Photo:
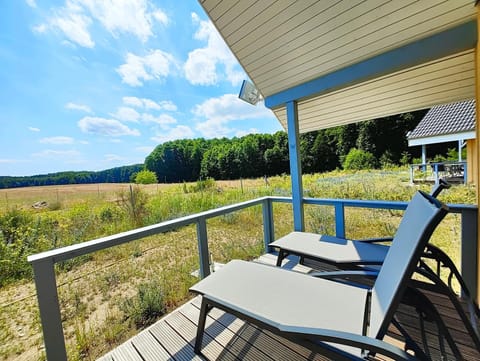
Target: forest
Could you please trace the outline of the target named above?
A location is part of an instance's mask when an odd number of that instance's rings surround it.
[[[288,135],[281,131],[274,134],[252,134],[238,138],[175,140],[158,145],[145,161],[145,169],[155,172],[159,182],[169,183],[211,178],[218,180],[260,177],[289,173]],[[395,116],[306,133],[300,136],[300,147],[303,173],[323,172],[344,167],[349,153],[368,157],[367,166],[373,168],[392,165],[408,164],[413,158],[420,156],[420,149],[408,148],[406,133],[412,131],[427,111],[419,111]]]
[[[288,139],[286,132],[280,131],[273,134],[252,134],[241,137],[213,139],[200,138],[175,140],[159,144],[146,158],[144,164],[139,164],[114,168],[97,172],[85,171],[77,172],[73,171],[23,177],[0,176],[0,188],[51,185],[97,183],[125,183],[134,181],[136,173],[144,169],[154,172],[160,183],[186,182],[210,178],[221,180],[262,177],[289,173],[289,162]],[[376,168],[388,166],[409,164],[420,157],[420,147],[408,148],[406,134],[413,129],[423,117],[427,110],[422,110],[394,116],[305,133],[300,136],[300,145],[302,168],[303,173],[325,172],[339,168],[358,167],[360,162],[361,168]],[[429,154],[447,154],[448,145],[442,144],[429,146]]]
[[[74,184],[112,183],[125,183],[130,182],[132,176],[144,168],[144,164],[135,164],[137,165],[124,166],[95,172],[93,171],[76,171],[60,172],[42,175],[26,176],[19,176],[15,177],[9,176],[0,176],[0,189],[33,186],[57,185]]]

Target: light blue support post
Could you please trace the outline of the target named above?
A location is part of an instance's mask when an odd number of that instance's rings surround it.
[[[463,165],[463,182],[466,186],[467,182],[467,174],[468,176],[467,170],[468,172],[467,166],[468,168],[467,162],[464,162]]]
[[[335,229],[336,237],[341,238],[345,238],[345,223],[344,204],[342,203],[338,203],[336,204],[335,205]]]
[[[272,201],[270,198],[266,198],[262,204],[263,227],[264,237],[264,247],[266,253],[270,252],[269,244],[274,241],[274,231],[273,208]]]
[[[426,145],[424,144],[420,147],[422,147],[422,157],[423,171],[425,172],[427,170],[426,168],[427,158],[426,160],[427,155],[426,150]]]
[[[197,236],[199,257],[200,265],[200,269],[199,273],[200,275],[200,279],[207,277],[210,273],[210,258],[208,246],[207,228],[206,223],[206,219],[202,217],[198,220],[197,225]]]
[[[439,164],[438,163],[434,163],[434,175],[435,185],[438,185],[439,183],[439,179],[438,168]]]
[[[292,188],[292,200],[294,224],[294,231],[304,231],[304,221],[303,198],[302,169],[301,171],[300,145],[299,136],[297,103],[294,101],[290,101],[286,103],[288,137],[289,147],[290,168]]]

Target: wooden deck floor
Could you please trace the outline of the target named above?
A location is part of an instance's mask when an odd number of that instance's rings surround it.
[[[214,308],[208,315],[202,351],[205,358],[195,355],[193,351],[193,347],[199,314],[200,298],[196,297],[145,330],[141,332],[117,348],[100,358],[101,361],[121,361],[188,360],[260,360],[330,360],[324,356],[314,353],[303,347],[272,333],[245,322],[231,315]],[[286,267],[302,272],[309,272],[311,268],[299,265],[293,260],[286,260]],[[264,255],[257,261],[270,264],[274,263],[275,257],[271,255]],[[471,350],[472,360],[478,360],[480,355],[476,350]],[[389,337],[389,342],[400,343],[397,339]],[[460,339],[464,336],[460,333],[455,337]],[[395,337],[396,331],[392,330],[391,335]],[[446,314],[450,312],[447,307]]]

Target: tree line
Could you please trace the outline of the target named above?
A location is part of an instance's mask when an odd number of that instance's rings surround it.
[[[96,172],[92,171],[72,171],[52,173],[43,175],[25,176],[0,176],[0,189],[7,188],[34,186],[59,185],[76,184],[109,183],[125,183],[130,182],[133,176],[144,168],[144,164],[137,164],[135,165],[125,166],[113,168]]]
[[[93,183],[120,183],[133,182],[137,173],[143,170],[154,172],[159,183],[170,183],[212,178],[217,180],[261,177],[289,173],[289,160],[288,135],[282,131],[272,134],[252,134],[241,137],[213,139],[185,139],[166,142],[159,145],[146,157],[145,163],[114,168],[97,172],[63,172],[24,177],[16,177],[0,176],[0,188],[51,185]],[[420,156],[420,147],[408,148],[406,134],[413,129],[423,117],[427,110],[414,112],[311,132],[300,135],[300,150],[303,173],[323,172],[358,164],[359,160],[369,167],[405,164]],[[447,149],[444,144],[429,146],[429,154],[446,153]]]
[[[225,138],[206,140],[202,138],[170,141],[157,146],[145,160],[145,168],[155,173],[159,182],[166,183],[198,180],[207,178],[222,179],[236,179],[276,175],[289,172],[288,135],[281,131],[274,134],[251,134],[243,137],[229,139]],[[406,164],[411,161],[412,156],[418,157],[420,150],[408,148],[406,133],[412,131],[427,111],[418,111],[374,120],[306,133],[300,136],[300,148],[303,173],[322,172],[341,168],[352,149],[371,156],[369,166],[376,167],[387,165]]]

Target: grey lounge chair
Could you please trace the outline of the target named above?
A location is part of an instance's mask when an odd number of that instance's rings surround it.
[[[409,280],[434,229],[447,213],[447,207],[434,198],[422,192],[418,192],[408,206],[382,267],[376,276],[374,287],[368,288],[359,285],[339,282],[326,278],[317,278],[279,268],[243,261],[231,261],[221,269],[193,286],[190,290],[203,296],[195,345],[195,352],[200,354],[207,312],[213,307],[217,307],[306,346],[316,351],[338,359],[363,359],[369,353],[379,353],[395,359],[417,359],[398,348],[382,341]]]
[[[291,233],[271,243],[270,246],[279,250],[277,260],[277,266],[281,266],[283,259],[291,254],[296,255],[300,257],[300,263],[303,264],[305,258],[310,259],[317,260],[331,264],[342,269],[353,269],[359,266],[377,266],[382,264],[389,250],[389,246],[377,242],[391,242],[393,238],[389,237],[359,240],[349,240],[328,235],[322,235],[305,232],[291,232]],[[450,185],[442,179],[438,183],[433,189],[430,195],[435,198],[440,194],[443,189],[448,189]]]

